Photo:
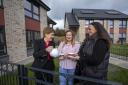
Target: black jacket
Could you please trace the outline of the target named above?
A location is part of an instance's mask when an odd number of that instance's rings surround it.
[[[47,68],[50,61],[51,65],[49,68],[52,68],[53,67],[54,69],[53,65],[54,67],[53,63],[54,65],[53,60],[54,59],[48,60],[48,53],[45,49],[45,44],[44,39],[38,39],[40,40],[36,40],[34,43],[34,54],[33,52],[34,61],[32,65],[32,67],[41,68]],[[53,41],[51,43],[50,41],[50,46],[56,47],[55,46],[55,45]]]
[[[107,75],[109,60],[110,52],[109,54],[109,49],[108,49],[106,41],[102,39],[98,39],[100,40],[97,40],[93,48],[93,51],[91,56],[87,54],[82,52],[83,48],[85,50],[87,50],[82,47],[80,49],[80,53],[79,51],[80,55],[80,62],[82,66],[82,74],[83,76],[95,78],[100,79],[106,79]]]

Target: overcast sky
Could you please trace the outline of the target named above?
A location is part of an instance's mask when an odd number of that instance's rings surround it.
[[[57,25],[53,27],[56,28],[56,27],[63,28],[64,26],[64,18],[65,12],[71,12],[72,8],[76,8],[89,9],[114,9],[122,12],[128,14],[128,0],[42,0],[44,3],[48,5],[51,9],[48,13],[48,16],[51,18],[55,21],[56,21]]]

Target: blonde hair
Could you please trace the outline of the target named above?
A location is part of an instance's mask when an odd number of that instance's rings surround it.
[[[45,38],[45,34],[49,34],[53,32],[55,32],[53,28],[49,27],[45,27],[43,31],[43,35]]]
[[[65,43],[66,45],[68,41],[66,39],[66,34],[69,32],[71,32],[72,36],[72,40],[71,43],[73,47],[75,44],[75,33],[71,30],[67,30],[65,33],[64,45]]]

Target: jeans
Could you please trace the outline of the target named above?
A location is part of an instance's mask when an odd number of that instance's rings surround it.
[[[67,81],[68,83],[68,85],[75,85],[73,84],[74,80],[73,82],[74,79],[69,76],[65,76],[60,74],[59,79],[60,81],[60,85],[67,85]],[[67,74],[74,75],[75,69],[69,69],[59,68],[59,72],[62,73]]]

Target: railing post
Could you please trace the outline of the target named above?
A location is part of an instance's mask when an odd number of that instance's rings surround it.
[[[27,68],[24,67],[24,65],[18,65],[18,73],[19,81],[19,85],[28,85],[28,79],[27,79],[23,78],[26,77],[27,78],[28,74]]]

